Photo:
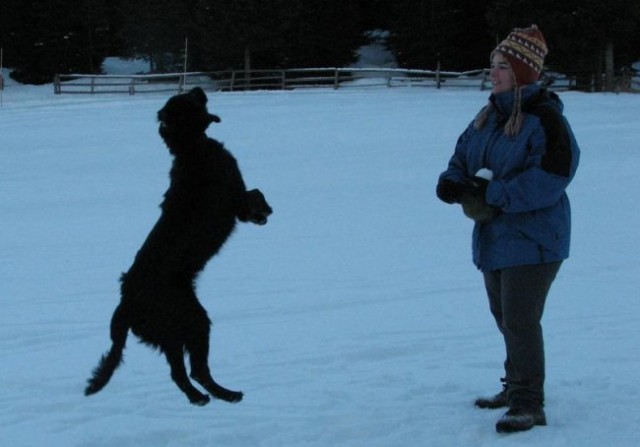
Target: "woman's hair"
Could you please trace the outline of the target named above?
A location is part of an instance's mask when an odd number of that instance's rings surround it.
[[[522,107],[522,101],[521,86],[515,86],[513,91],[514,97],[512,110],[510,115],[504,126],[504,133],[508,136],[515,136],[520,132],[523,120]],[[493,112],[495,112],[495,107],[490,99],[488,104],[479,112],[474,121],[474,128],[478,130],[484,126],[489,115]],[[510,69],[511,75],[515,80],[515,77],[512,70]]]

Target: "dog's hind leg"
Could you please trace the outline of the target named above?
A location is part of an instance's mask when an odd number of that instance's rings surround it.
[[[202,393],[193,386],[188,377],[184,363],[183,352],[182,347],[177,345],[171,344],[173,345],[163,347],[163,350],[171,369],[171,376],[173,380],[179,388],[188,398],[192,404],[202,406],[207,404],[210,400],[209,396]]]
[[[227,402],[234,403],[240,402],[243,398],[243,393],[238,391],[233,391],[225,388],[220,385],[212,378],[208,364],[209,344],[209,324],[207,320],[207,326],[199,326],[198,330],[193,332],[186,343],[186,349],[189,354],[191,369],[191,377],[208,391],[213,397]]]

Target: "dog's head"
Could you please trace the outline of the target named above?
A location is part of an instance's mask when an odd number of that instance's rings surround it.
[[[219,123],[221,119],[217,116],[209,113],[207,107],[207,96],[201,88],[197,87],[186,93],[176,95],[170,98],[161,110],[159,110],[157,116],[160,123],[160,127],[159,131],[161,136],[170,147],[175,143],[179,144],[181,140],[190,140],[198,136],[202,135],[207,128],[212,122]]]

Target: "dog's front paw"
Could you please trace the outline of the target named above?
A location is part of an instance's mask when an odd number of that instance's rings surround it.
[[[267,216],[261,215],[254,215],[249,218],[250,222],[254,224],[259,225],[261,226],[266,224],[268,221]]]
[[[272,207],[270,207],[261,191],[257,189],[254,189],[247,192],[246,198],[248,213],[247,220],[258,225],[263,225],[267,223],[268,219],[266,218],[273,213]]]

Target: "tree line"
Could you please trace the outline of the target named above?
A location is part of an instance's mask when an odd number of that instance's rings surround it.
[[[376,29],[389,30],[388,44],[402,67],[447,70],[456,71],[483,68],[488,65],[490,50],[514,28],[536,23],[544,33],[550,50],[546,63],[547,69],[571,75],[601,79],[604,72],[624,70],[640,58],[640,2],[636,0],[536,0],[139,0],[2,0],[0,7],[0,45],[4,50],[4,65],[13,68],[12,76],[23,83],[50,83],[55,73],[99,73],[105,56],[146,57],[152,72],[182,71],[185,63],[185,43],[188,38],[187,64],[190,71],[211,71],[237,69],[340,67],[354,62],[356,48],[367,42],[366,31]]]

